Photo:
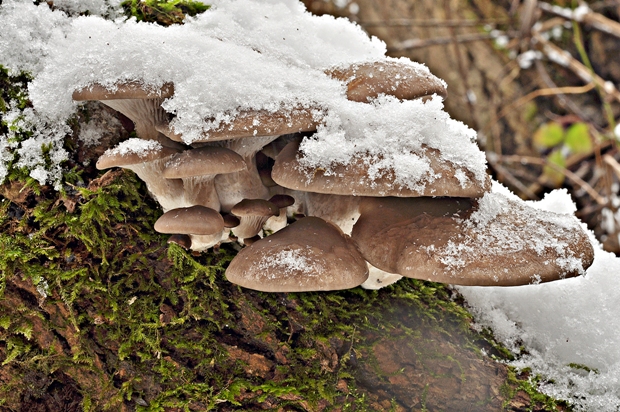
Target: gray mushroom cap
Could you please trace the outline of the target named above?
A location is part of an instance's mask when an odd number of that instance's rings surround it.
[[[232,228],[232,233],[236,236],[242,239],[251,238],[260,233],[265,222],[271,217],[279,214],[279,208],[269,201],[261,199],[244,199],[231,209],[231,213],[239,218],[240,222],[239,226]]]
[[[305,217],[270,236],[257,241],[239,252],[226,270],[226,277],[233,283],[248,288],[268,292],[290,292],[338,290],[353,288],[363,283],[369,277],[366,262],[348,236],[344,235],[337,227],[319,218],[313,217]]]

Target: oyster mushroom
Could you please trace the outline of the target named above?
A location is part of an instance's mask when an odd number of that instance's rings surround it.
[[[185,198],[190,205],[202,205],[220,211],[220,202],[214,184],[214,180],[218,174],[223,174],[237,172],[246,168],[246,164],[241,156],[231,150],[220,147],[207,146],[189,150],[171,156],[166,162],[162,174],[167,179],[181,179],[183,183]]]
[[[256,236],[262,229],[264,223],[271,217],[279,215],[279,208],[269,201],[261,199],[245,199],[232,208],[231,213],[239,218],[240,222],[238,226],[232,228],[232,233],[240,239],[247,239]]]
[[[445,97],[447,93],[445,82],[431,73],[426,67],[407,60],[389,59],[391,60],[357,63],[349,66],[332,68],[326,72],[329,76],[347,83],[347,99],[358,102],[367,102],[383,94],[391,95],[403,100],[408,100],[428,96],[435,94]]]
[[[318,124],[317,119],[317,109],[301,108],[284,109],[274,112],[270,112],[263,110],[249,110],[243,111],[233,117],[231,121],[213,129],[205,131],[202,138],[191,143],[210,142],[256,136],[272,136],[275,140],[277,136],[306,131],[315,131]],[[165,120],[156,126],[157,130],[174,141],[183,142],[182,134],[175,132]]]
[[[396,181],[394,170],[384,170],[382,176],[377,178],[370,175],[369,170],[370,161],[361,155],[356,157],[348,164],[338,164],[332,167],[332,171],[328,174],[324,168],[313,168],[304,165],[303,160],[304,155],[299,149],[299,143],[291,142],[277,156],[271,175],[274,181],[284,187],[292,189],[310,192],[330,194],[364,196],[392,196],[407,197],[430,196],[479,197],[490,189],[490,179],[486,174],[483,182],[479,181],[471,171],[456,167],[449,161],[442,159],[438,150],[425,147],[419,156],[428,159],[433,174],[442,176],[433,180],[431,184],[407,186]]]
[[[169,139],[164,135],[157,131],[155,126],[167,123],[168,115],[161,106],[162,101],[174,94],[174,84],[165,82],[159,89],[149,89],[139,82],[126,82],[117,84],[112,87],[108,88],[100,84],[93,84],[80,90],[73,91],[72,99],[77,101],[96,100],[120,112],[134,122],[137,136],[146,140],[154,140],[166,147],[181,149],[185,146]]]
[[[338,290],[352,288],[361,284],[368,278],[368,269],[365,261],[349,238],[337,227],[319,218],[313,217],[306,217],[267,237],[257,241],[243,249],[239,253],[232,261],[226,271],[226,276],[231,282],[246,288],[269,292],[290,292]]]
[[[165,179],[162,175],[167,160],[180,151],[176,149],[162,146],[159,142],[132,138],[105,152],[98,160],[96,164],[97,169],[101,170],[113,167],[121,167],[134,171],[146,184],[148,189],[156,199],[165,211],[181,207],[190,206],[184,202],[183,182],[179,179]]]
[[[279,208],[279,213],[276,215],[271,217],[267,220],[263,226],[264,230],[269,233],[273,233],[278,231],[286,227],[287,223],[287,209],[295,204],[295,199],[291,196],[284,194],[279,194],[272,196],[268,201],[273,204]]]
[[[191,239],[191,249],[197,251],[205,250],[227,239],[224,220],[218,212],[210,208],[198,205],[189,207],[174,209],[163,214],[156,222],[154,226],[155,230],[160,233],[189,235]]]
[[[507,198],[499,193],[489,193],[480,199],[432,198],[363,198],[360,204],[360,217],[352,229],[352,238],[367,261],[381,270],[409,277],[452,284],[475,286],[511,286],[551,281],[583,274],[593,261],[594,252],[587,236],[574,216],[562,215],[533,209],[521,201]]]

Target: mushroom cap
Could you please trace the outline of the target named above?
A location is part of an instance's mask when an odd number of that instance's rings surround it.
[[[187,250],[191,248],[192,241],[189,235],[183,234],[172,234],[174,235],[170,236],[167,242],[168,244],[173,243],[178,245],[183,248]]]
[[[132,138],[120,144],[116,147],[108,150],[99,158],[96,164],[97,169],[101,170],[113,167],[125,167],[137,164],[149,162],[165,158],[179,152],[179,150],[163,146],[157,142],[152,140],[147,140]]]
[[[356,63],[350,66],[334,68],[327,71],[327,75],[347,83],[347,99],[358,102],[367,102],[383,94],[391,95],[403,100],[409,100],[434,94],[445,97],[447,93],[445,82],[432,74],[423,66],[400,60],[385,60],[372,62]]]
[[[105,100],[128,99],[142,99],[165,98],[171,97],[174,93],[174,84],[169,82],[164,84],[159,88],[149,87],[138,81],[130,81],[115,84],[114,86],[108,87],[98,83],[94,83],[79,90],[74,91],[72,95],[73,100],[79,101],[92,100]]]
[[[440,154],[436,149],[426,148],[420,155],[426,157],[430,163],[430,168],[435,175],[439,174],[442,176],[422,185],[405,186],[397,182],[395,172],[391,170],[385,171],[382,176],[376,177],[369,175],[369,163],[365,157],[357,157],[349,164],[338,164],[332,167],[332,172],[327,174],[323,168],[317,168],[307,167],[302,164],[303,154],[299,150],[299,142],[291,142],[280,153],[277,157],[271,175],[274,181],[281,186],[291,189],[319,193],[330,194],[364,196],[389,196],[408,197],[429,196],[480,197],[490,189],[490,179],[487,175],[481,183],[470,170],[456,169],[452,163],[441,158]],[[463,173],[467,177],[462,183]],[[460,176],[456,171],[464,171]]]
[[[228,123],[223,124],[216,128],[204,132],[204,138],[195,140],[191,143],[206,142],[211,142],[225,140],[258,136],[277,136],[307,131],[314,131],[319,123],[315,118],[315,113],[318,109],[300,108],[293,108],[291,109],[282,109],[276,112],[270,112],[263,110],[249,110],[243,111],[238,114]],[[182,135],[174,132],[167,124],[156,125],[157,130],[171,139],[182,143]]]
[[[232,214],[239,217],[256,216],[270,217],[279,214],[279,207],[269,201],[262,199],[244,199],[233,207],[231,210]]]
[[[241,250],[232,261],[226,271],[226,276],[231,282],[247,288],[268,292],[291,292],[341,290],[355,287],[363,283],[368,278],[368,269],[365,261],[349,238],[335,226],[319,218],[313,217],[306,217],[267,237],[260,240]]]
[[[180,208],[171,210],[163,214],[156,222],[154,226],[155,230],[160,233],[175,234],[210,235],[224,231],[224,221],[221,215],[216,211],[207,207],[197,205],[192,207]]]
[[[381,270],[409,277],[452,284],[475,286],[512,286],[551,281],[582,274],[593,261],[594,252],[587,235],[574,217],[533,209],[521,201],[509,199],[498,193],[488,193],[481,199],[427,198],[364,198],[360,205],[361,215],[353,228],[352,238],[367,261]]]
[[[276,194],[269,199],[269,203],[270,202],[275,205],[280,209],[285,208],[291,206],[295,203],[295,198],[289,195],[283,194]]]
[[[186,178],[207,175],[214,175],[224,173],[230,173],[242,170],[248,168],[242,157],[235,152],[229,149],[221,147],[206,146],[203,147],[184,151],[176,154],[166,161],[165,167],[163,171],[163,176],[168,179],[175,178]]]

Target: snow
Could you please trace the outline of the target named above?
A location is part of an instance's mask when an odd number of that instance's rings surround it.
[[[158,142],[151,140],[145,140],[138,138],[131,138],[122,142],[115,147],[107,150],[103,155],[109,156],[113,156],[117,155],[126,156],[130,154],[137,154],[138,156],[143,158],[148,156],[152,152],[158,151],[163,149],[162,145]]]
[[[527,355],[517,357],[513,364],[518,367],[528,367],[550,380],[541,388],[548,394],[574,403],[576,410],[591,411],[617,411],[620,403],[620,318],[617,313],[620,296],[620,260],[612,254],[603,251],[597,244],[594,263],[584,276],[544,284],[505,288],[487,287],[458,287],[458,291],[463,294],[478,323],[492,329],[496,337],[519,355],[521,346],[526,347]],[[576,209],[567,191],[553,191],[540,202],[526,202],[531,206],[543,210],[572,214]],[[581,365],[597,371],[588,372],[574,366]]]
[[[303,250],[295,249],[289,250],[280,250],[268,255],[263,256],[257,266],[260,271],[265,271],[268,275],[262,275],[274,280],[282,274],[286,276],[297,276],[302,275],[305,277],[316,277],[321,273],[325,271],[322,260],[311,260],[311,258],[321,258],[315,257],[310,254],[305,254]]]
[[[432,172],[430,161],[422,154],[425,147],[440,150],[442,158],[452,163],[463,186],[468,183],[465,171],[471,171],[480,183],[484,182],[486,175],[486,159],[475,143],[476,133],[462,123],[452,119],[444,112],[442,99],[436,96],[426,102],[415,100],[401,102],[393,97],[383,96],[368,104],[344,101],[339,108],[337,115],[327,116],[325,125],[319,127],[317,133],[302,142],[300,149],[306,155],[302,160],[302,166],[315,168],[320,167],[325,168],[325,175],[331,175],[333,166],[350,163],[355,159],[362,159],[369,165],[368,174],[372,181],[382,178],[389,173],[395,173],[395,183],[414,190],[421,190],[427,184],[441,177]]]

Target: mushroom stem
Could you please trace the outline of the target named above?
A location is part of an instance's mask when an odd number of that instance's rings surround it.
[[[191,205],[202,205],[218,211],[220,210],[220,203],[218,195],[215,189],[214,182],[216,175],[203,175],[201,176],[197,176],[182,178],[186,202]]]
[[[360,216],[359,207],[361,197],[357,196],[337,195],[325,194],[310,192],[304,192],[305,213],[309,216],[316,216],[328,221],[336,225],[346,234],[350,235],[354,225]]]
[[[233,206],[245,199],[267,199],[269,196],[269,190],[262,182],[256,166],[256,162],[254,157],[245,157],[244,160],[247,166],[246,170],[230,173],[216,175],[214,182],[215,188],[219,197],[222,212],[230,212]]]
[[[120,112],[134,122],[137,136],[146,140],[153,140],[157,141],[165,147],[183,149],[185,145],[171,140],[156,130],[155,125],[167,121],[168,114],[164,111],[161,105],[163,98],[157,98],[153,99],[125,99],[101,100],[101,102],[115,110]]]

